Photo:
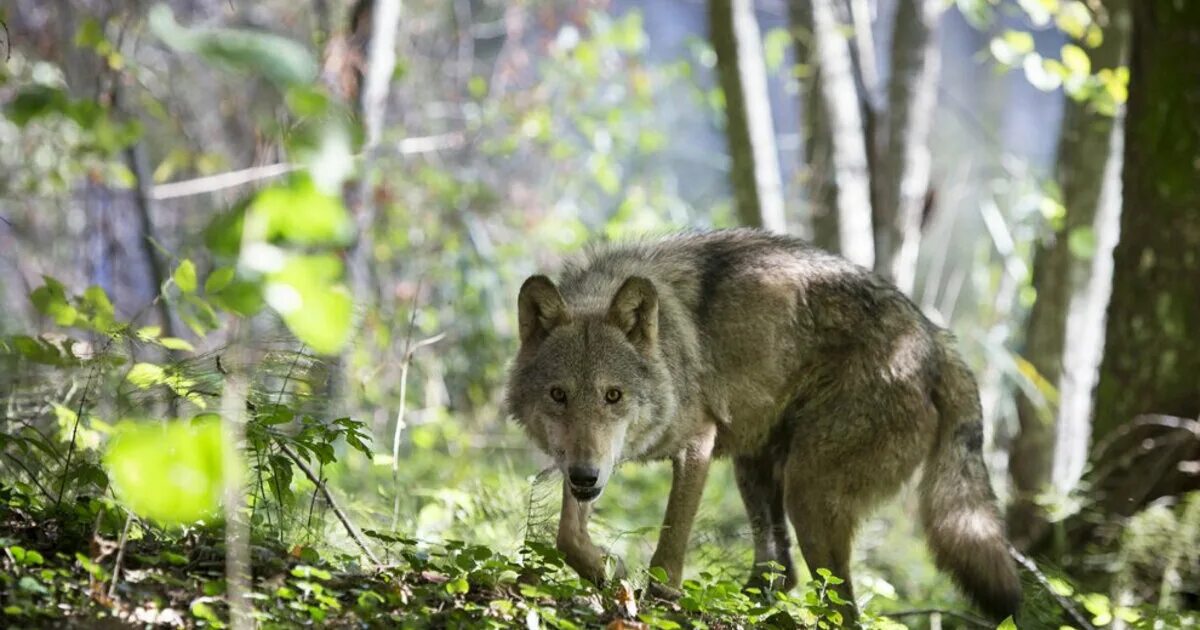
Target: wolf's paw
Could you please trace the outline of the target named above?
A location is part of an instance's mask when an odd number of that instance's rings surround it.
[[[672,587],[657,581],[651,581],[646,587],[645,594],[651,597],[662,600],[671,601],[675,601],[681,598],[683,594],[681,590]]]

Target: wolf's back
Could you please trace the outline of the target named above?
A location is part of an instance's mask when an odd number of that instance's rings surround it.
[[[939,568],[948,572],[981,609],[999,619],[1015,614],[1021,602],[1021,586],[1015,565],[1009,554],[1003,521],[998,511],[982,456],[982,417],[976,382],[970,371],[953,349],[947,335],[942,340],[943,364],[939,381],[934,391],[934,402],[940,417],[937,443],[926,465],[920,487],[921,511],[929,544]]]

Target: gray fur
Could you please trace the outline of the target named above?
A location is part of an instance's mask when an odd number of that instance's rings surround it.
[[[1016,612],[1021,590],[980,453],[978,393],[973,378],[953,348],[950,336],[929,322],[904,295],[870,272],[794,239],[749,229],[675,235],[659,240],[596,248],[564,268],[557,284],[540,275],[527,280],[519,298],[522,344],[509,376],[508,407],[536,444],[562,466],[587,465],[600,469],[598,490],[578,488],[566,481],[558,542],[569,563],[588,579],[605,580],[605,556],[587,536],[586,521],[590,505],[620,461],[672,460],[674,477],[662,534],[652,564],[666,569],[671,587],[680,583],[687,540],[711,458],[733,456],[736,477],[754,529],[755,564],[775,561],[787,568],[782,588],[796,583],[784,513],[790,518],[809,568],[825,567],[847,580],[842,594],[850,599],[849,560],[853,532],[868,509],[893,493],[923,463],[922,512],[934,557],[985,611],[999,618]]]

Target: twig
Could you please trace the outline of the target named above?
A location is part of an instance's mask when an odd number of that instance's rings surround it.
[[[397,145],[398,152],[403,155],[434,152],[444,149],[457,148],[463,146],[467,140],[463,132],[451,132],[437,135],[405,138],[399,141]]]
[[[17,457],[9,453],[2,453],[15,463],[24,471],[34,485],[45,495],[48,500],[53,500],[54,496],[44,487],[33,472],[28,468],[24,462]],[[27,448],[25,452],[29,452]]]
[[[891,618],[898,618],[916,616],[926,616],[939,615],[952,617],[963,621],[975,627],[986,628],[993,628],[993,625],[986,622],[972,615],[951,610],[932,608],[895,611],[886,611],[882,613],[883,616]]]
[[[1047,592],[1051,594],[1063,610],[1084,630],[1097,630],[1075,607],[1071,601],[1054,590],[1045,574],[1041,572],[1034,561],[1023,554],[1010,544],[1007,546],[1010,556],[1025,568],[1031,572]]]
[[[1135,430],[1144,427],[1151,426],[1174,430],[1182,430],[1190,432],[1200,438],[1200,421],[1193,419],[1164,415],[1152,415],[1148,414],[1137,416],[1131,421],[1122,425],[1094,447],[1093,452],[1098,455],[1103,455],[1120,439],[1126,437]]]
[[[118,548],[110,585],[107,596],[111,599],[115,597],[116,590],[120,577],[129,532],[133,518],[133,513],[127,510],[127,517],[118,544]]]
[[[404,419],[406,408],[407,384],[408,372],[412,362],[413,355],[417,349],[436,343],[445,337],[445,332],[410,345],[406,352],[401,364],[400,385],[400,396],[393,439],[392,458],[392,472],[394,491],[392,530],[396,528],[398,522],[399,504],[399,480],[398,475],[400,440],[403,430],[406,426]],[[410,324],[409,338],[411,339],[411,322]],[[415,308],[413,314],[415,319]]]
[[[278,443],[281,449],[301,470],[323,495],[331,508],[355,543],[360,547],[364,554],[376,567],[381,566],[381,562],[370,549],[365,540],[337,503],[324,482],[317,477],[306,463],[292,450],[285,443]]]
[[[237,170],[188,180],[157,185],[149,190],[149,199],[162,200],[217,192],[262,180],[278,177],[300,169],[302,165],[285,163],[279,163]]]

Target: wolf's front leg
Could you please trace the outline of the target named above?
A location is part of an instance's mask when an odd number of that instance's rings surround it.
[[[673,457],[673,480],[658,546],[651,560],[651,567],[662,567],[666,572],[668,580],[665,588],[651,584],[658,595],[672,597],[680,595],[677,590],[682,582],[684,559],[692,526],[704,488],[715,442],[716,424],[705,423],[682,450]]]
[[[580,502],[570,493],[568,481],[564,478],[562,507],[556,544],[556,548],[563,553],[567,564],[577,571],[581,576],[599,586],[604,584],[608,578],[618,579],[624,577],[625,572],[623,563],[617,558],[612,558],[615,562],[611,576],[607,570],[606,561],[610,558],[603,550],[592,542],[587,530],[587,524],[591,509],[591,502]]]

